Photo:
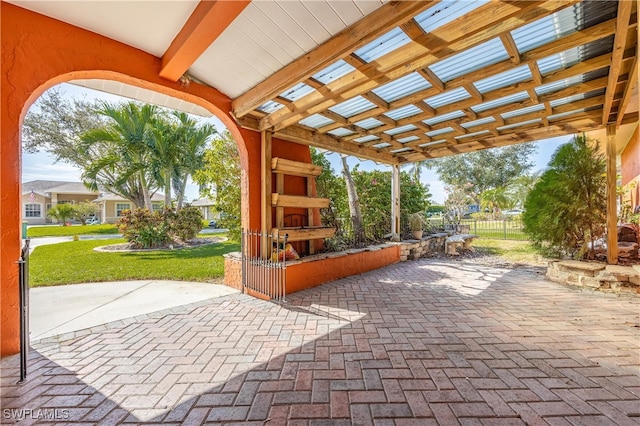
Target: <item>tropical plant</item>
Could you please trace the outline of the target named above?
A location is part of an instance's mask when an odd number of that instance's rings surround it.
[[[108,120],[106,125],[100,128],[88,131],[81,136],[82,143],[80,149],[88,160],[82,175],[83,182],[91,189],[96,190],[102,187],[133,202],[136,207],[151,209],[151,195],[159,188],[149,166],[151,162],[149,145],[151,147],[154,134],[153,130],[157,120],[158,108],[150,105],[139,105],[133,102],[115,106],[102,101],[97,112]]]
[[[82,225],[85,225],[87,220],[91,217],[95,215],[100,211],[100,207],[96,204],[87,200],[87,201],[72,205],[73,211],[72,217],[77,220],[81,222]]]
[[[58,204],[57,206],[53,207],[48,211],[47,215],[55,220],[61,224],[61,226],[65,226],[69,220],[73,217],[75,212],[73,204]]]
[[[486,209],[495,214],[501,210],[508,209],[513,207],[512,201],[509,199],[506,188],[502,187],[497,187],[499,188],[489,189],[482,192],[479,197],[480,201],[480,206],[482,210]]]
[[[597,141],[589,141],[583,136],[576,136],[571,142],[559,147],[551,158],[548,168],[525,200],[525,210],[522,216],[525,231],[537,248],[554,255],[593,258],[594,254],[594,242],[604,234],[606,217],[606,185],[605,162],[603,155],[599,153]]]
[[[221,134],[212,138],[210,145],[204,152],[204,166],[195,172],[193,177],[195,182],[199,184],[201,195],[214,200],[214,209],[221,213],[218,221],[218,226],[229,229],[229,238],[235,241],[239,241],[241,228],[241,172],[240,159],[236,144],[230,132],[226,131]]]
[[[468,205],[473,201],[466,191],[464,186],[460,187],[455,186],[445,188],[448,194],[445,203],[444,218],[446,222],[457,227],[458,227],[464,215],[468,209]]]
[[[411,231],[422,231],[425,224],[425,218],[423,213],[421,212],[417,212],[410,214],[408,217],[408,221],[409,227]]]
[[[116,224],[126,240],[135,248],[155,248],[165,246],[169,244],[179,244],[194,239],[201,228],[202,215],[197,208],[189,206],[176,213],[171,209],[165,209],[161,211],[152,212],[146,209],[126,210],[118,220]]]

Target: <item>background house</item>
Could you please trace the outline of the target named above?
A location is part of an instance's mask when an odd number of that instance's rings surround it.
[[[117,195],[107,192],[103,192],[93,201],[100,206],[100,212],[98,215],[102,223],[115,223],[118,218],[124,210],[130,210],[134,208],[134,204],[129,200]],[[164,205],[164,194],[155,193],[151,198],[153,211],[158,211],[162,209]]]
[[[85,185],[79,182],[55,181],[39,180],[22,183],[22,220],[27,222],[32,225],[39,224],[53,223],[54,221],[47,217],[48,211],[59,204],[75,204],[86,201],[95,201],[98,197],[100,192],[88,190]]]
[[[87,201],[95,202],[101,207],[97,216],[102,223],[115,223],[122,211],[132,209],[134,205],[131,201],[109,192],[90,191],[82,182],[51,181],[45,180],[35,180],[23,183],[22,202],[22,221],[32,225],[38,225],[57,222],[46,216],[48,211],[59,204],[76,204]],[[164,204],[164,195],[156,193],[152,197],[152,206],[154,211],[162,209]]]
[[[204,198],[202,199],[195,200],[189,204],[193,206],[198,207],[202,214],[205,220],[213,220],[219,218],[219,214],[214,209],[214,201],[209,199]]]

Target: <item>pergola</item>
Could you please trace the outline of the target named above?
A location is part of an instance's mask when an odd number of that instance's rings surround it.
[[[21,8],[34,12],[33,16],[53,18],[90,33],[86,47],[75,51],[85,62],[79,68],[113,71],[114,79],[71,69],[61,78],[48,77],[47,84],[66,81],[184,110],[187,101],[221,117],[237,138],[245,138],[245,168],[255,167],[253,153],[258,148],[262,171],[249,174],[249,187],[260,186],[260,227],[271,228],[271,172],[263,165],[271,163],[271,139],[289,141],[392,165],[394,180],[392,233],[399,230],[399,167],[406,163],[606,128],[609,178],[609,235],[615,239],[615,184],[616,154],[638,126],[637,0],[603,1],[554,0],[548,1],[420,1],[344,0],[278,1],[76,2],[3,0],[3,92],[13,84],[5,71],[6,60],[12,61],[21,43],[30,43],[30,34],[11,38],[17,45],[5,44],[5,31],[23,31],[5,24],[6,13],[32,20]],[[160,95],[153,90],[165,86],[172,92]],[[259,135],[259,148],[251,145],[252,135]],[[123,57],[113,54],[119,48],[127,49]],[[11,158],[4,155],[3,172]],[[10,263],[3,253],[2,268]],[[38,93],[33,92],[27,101],[32,103]],[[17,244],[3,242],[3,249]]]

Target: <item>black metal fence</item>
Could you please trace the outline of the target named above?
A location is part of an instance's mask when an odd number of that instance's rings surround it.
[[[352,224],[349,219],[336,219],[332,225],[336,227],[336,232],[334,236],[325,240],[325,247],[327,251],[335,252],[355,248],[362,248],[367,246],[381,243],[385,241],[385,237],[389,232],[390,224],[386,226],[378,225],[372,225],[364,226],[361,232],[354,232]]]
[[[282,236],[275,234],[268,234],[257,231],[242,230],[241,248],[242,256],[242,279],[243,291],[249,289],[269,297],[272,300],[284,302],[286,293],[286,271],[287,249],[287,238],[286,234]]]
[[[26,239],[22,248],[20,257],[17,262],[19,271],[19,294],[20,332],[20,379],[19,383],[25,381],[27,374],[27,363],[29,347],[29,285],[29,250],[30,240]]]
[[[487,220],[463,219],[460,224],[467,232],[477,235],[482,238],[525,241],[529,239],[523,230],[523,224],[520,218],[516,217],[509,217],[501,220]],[[428,223],[433,229],[444,228],[447,226],[443,218],[429,218]]]

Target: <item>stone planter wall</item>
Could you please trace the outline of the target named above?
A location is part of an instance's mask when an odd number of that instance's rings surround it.
[[[447,233],[438,233],[425,236],[420,240],[405,240],[399,243],[400,247],[400,261],[416,260],[431,253],[445,253],[445,240],[451,234]]]
[[[551,262],[547,269],[546,277],[550,280],[558,283],[587,288],[600,291],[621,293],[640,294],[640,267],[636,266],[628,266],[608,265],[600,263],[568,260]]]

